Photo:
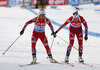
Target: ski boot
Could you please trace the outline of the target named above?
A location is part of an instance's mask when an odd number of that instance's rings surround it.
[[[37,60],[36,55],[32,55],[33,59],[34,60],[30,63],[32,64],[36,63]]]
[[[79,60],[78,58],[79,62],[84,63],[84,61],[82,57],[83,56],[79,56]]]
[[[69,63],[69,57],[67,55],[65,58],[65,63]]]
[[[49,55],[48,56],[51,63],[59,63],[54,59],[53,58],[51,54]]]

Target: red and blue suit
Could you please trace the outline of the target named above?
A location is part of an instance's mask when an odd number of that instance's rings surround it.
[[[46,50],[48,56],[49,55],[51,54],[51,51],[48,44],[48,41],[45,35],[45,28],[46,24],[48,24],[52,32],[54,32],[53,26],[52,25],[49,19],[45,17],[45,19],[41,20],[40,17],[36,17],[30,20],[25,24],[24,29],[25,29],[27,25],[33,23],[34,21],[35,25],[34,23],[34,28],[31,40],[32,51],[32,55],[36,55],[36,43],[39,38],[42,42]]]
[[[83,24],[85,28],[85,34],[86,36],[88,32],[88,28],[87,23],[83,17],[81,16],[80,15],[77,21],[74,21],[74,19],[72,15],[71,17],[66,20],[64,24],[62,24],[58,30],[56,31],[58,31],[68,24],[69,23],[70,23],[69,30],[69,45],[67,49],[66,55],[69,56],[73,45],[74,43],[75,34],[78,40],[79,48],[78,51],[79,49],[79,54],[81,54],[82,56],[83,52],[83,38],[82,25]]]

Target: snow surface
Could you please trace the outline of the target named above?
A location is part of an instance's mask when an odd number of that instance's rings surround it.
[[[0,7],[0,70],[48,70],[46,69],[51,70],[100,70],[100,37],[93,36],[89,35],[89,37],[88,41],[84,41],[84,52],[83,57],[86,63],[88,63],[92,65],[94,65],[94,67],[90,67],[73,62],[78,60],[78,52],[77,50],[73,48],[71,52],[70,58],[70,62],[74,64],[75,66],[76,67],[67,66],[69,65],[54,64],[49,62],[49,59],[47,59],[47,55],[44,47],[40,40],[39,39],[36,46],[37,52],[37,62],[40,62],[40,64],[24,67],[19,67],[19,64],[26,64],[31,62],[32,61],[31,50],[31,37],[34,26],[34,23],[29,25],[26,29],[24,35],[20,37],[12,47],[7,51],[5,55],[2,54],[11,44],[19,35],[19,33],[26,22],[34,17],[38,16],[26,9],[22,9],[19,7],[12,7],[10,8]],[[99,33],[100,35],[100,30],[99,26],[100,20],[100,11],[94,11],[96,10],[100,10],[100,5],[95,6],[92,4],[86,4],[88,5],[83,5],[79,6],[82,10],[79,11],[79,14],[83,16],[86,20],[88,24],[89,30],[89,31]],[[50,20],[51,18],[51,22],[54,21],[60,24],[63,24],[66,20],[66,19],[72,15],[73,11],[73,7],[71,6],[66,5],[64,6],[59,6],[55,9],[51,9],[49,5],[47,8],[46,11],[46,15]],[[51,49],[53,56],[53,58],[60,62],[64,60],[68,44],[63,41],[57,37],[56,37],[54,41],[53,45]],[[57,35],[69,42],[69,34],[68,30],[64,29],[62,29]],[[51,31],[47,24],[46,29],[46,35],[49,42],[50,48],[53,38],[53,36],[51,36]],[[75,38],[74,46],[77,48],[78,48],[77,39]],[[56,30],[60,27],[53,24],[55,30]],[[33,9],[34,12],[38,13],[40,11],[37,9]],[[84,26],[83,29],[84,31]],[[68,24],[67,26],[69,26]]]

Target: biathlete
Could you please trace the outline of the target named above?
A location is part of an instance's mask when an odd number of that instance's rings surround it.
[[[32,53],[33,59],[32,63],[36,63],[37,59],[36,54],[36,43],[39,38],[42,42],[45,48],[50,61],[50,62],[54,63],[58,62],[54,59],[53,59],[51,51],[48,44],[48,41],[45,35],[45,28],[46,24],[48,24],[52,32],[54,32],[54,29],[49,19],[47,18],[46,18],[45,14],[45,10],[40,10],[39,14],[40,15],[32,19],[27,22],[26,23],[20,33],[20,35],[23,35],[24,32],[26,27],[28,27],[26,26],[34,22],[35,25],[34,26],[33,34],[31,40]]]
[[[76,36],[78,40],[79,48],[78,47],[79,55],[79,62],[84,62],[83,57],[82,59],[83,49],[83,38],[82,25],[83,24],[85,28],[85,35],[84,39],[87,40],[88,38],[88,27],[87,23],[83,17],[78,14],[78,10],[76,10],[73,14],[73,16],[69,17],[65,22],[65,23],[61,25],[59,29],[53,33],[51,34],[54,35],[56,38],[56,35],[58,32],[59,31],[69,23],[70,23],[69,30],[69,45],[67,49],[65,60],[65,62],[69,62],[69,58],[72,47],[73,47],[75,35],[76,35]]]

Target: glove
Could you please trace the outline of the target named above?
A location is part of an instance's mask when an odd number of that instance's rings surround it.
[[[24,30],[23,28],[21,32],[20,30],[20,35],[23,35],[24,34]]]
[[[50,34],[54,36],[55,39],[57,35],[56,35],[58,31],[54,31],[56,32],[53,32]]]
[[[84,37],[85,41],[87,41],[88,37],[86,34]]]

